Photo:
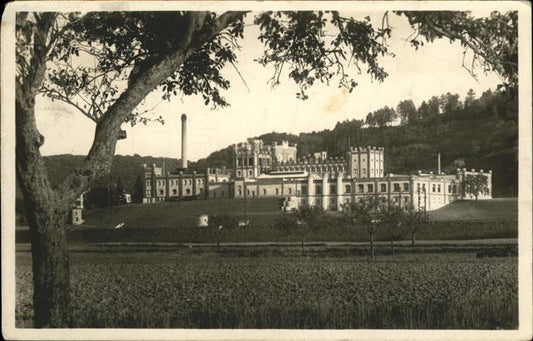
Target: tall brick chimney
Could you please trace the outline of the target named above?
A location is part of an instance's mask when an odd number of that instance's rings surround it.
[[[182,134],[181,152],[182,168],[186,169],[188,167],[187,152],[187,118],[186,114],[182,114],[181,116],[182,126],[181,124]]]

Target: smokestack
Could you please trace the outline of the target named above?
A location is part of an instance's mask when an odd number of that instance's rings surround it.
[[[182,114],[181,119],[182,123],[181,127],[182,131],[182,139],[181,150],[182,168],[186,169],[188,165],[187,154],[187,118],[186,114]]]
[[[441,174],[441,156],[439,152],[438,154],[438,173],[436,174]]]

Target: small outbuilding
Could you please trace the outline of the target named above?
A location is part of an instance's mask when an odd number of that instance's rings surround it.
[[[209,222],[208,215],[206,214],[202,214],[197,216],[197,226],[200,227],[207,227]]]

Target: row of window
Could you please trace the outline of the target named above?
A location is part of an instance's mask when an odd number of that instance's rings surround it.
[[[241,173],[243,172],[239,170],[236,172],[237,176],[237,177],[241,177],[243,173]],[[248,175],[249,177],[253,176],[253,172],[252,170],[248,170]]]
[[[343,171],[344,167],[339,165],[339,166],[293,166],[280,167],[279,169],[283,171],[300,171],[304,170],[309,172],[336,171]]]
[[[457,185],[455,184],[449,184],[448,187],[448,193],[456,194],[458,190]],[[432,184],[431,189],[433,194],[434,193],[441,193],[441,184]],[[417,185],[417,191],[421,191],[419,190],[425,191],[426,188],[424,183],[421,187],[419,183]]]
[[[357,193],[374,193],[374,184],[357,184]],[[397,184],[399,183],[393,183],[393,192],[409,192],[409,183]],[[322,186],[316,184],[315,190],[315,194],[322,195]],[[380,184],[380,192],[382,193],[387,192],[387,184]],[[351,185],[347,184],[344,189],[344,193],[347,194],[351,193]],[[336,193],[337,189],[336,185],[330,185],[330,193]],[[305,196],[308,194],[307,187],[302,185],[302,192]],[[366,191],[364,190],[366,186]],[[402,188],[402,184],[403,186],[403,191]]]
[[[237,166],[254,166],[254,159],[255,158],[252,157],[248,158],[248,162],[246,164],[246,158],[237,158]],[[260,159],[260,164],[263,165],[270,165],[270,159]]]
[[[174,185],[179,185],[179,180],[177,179],[172,179],[168,181],[171,186]],[[184,179],[183,181],[183,185],[192,185],[193,183],[193,179]],[[165,186],[166,180],[157,180],[157,186]],[[204,179],[203,179],[199,178],[201,179],[196,179],[196,183],[199,184],[199,185],[204,183]],[[151,186],[151,181],[149,180],[146,181],[146,186],[149,187]]]
[[[361,163],[365,163],[366,161],[366,160],[364,157],[361,162]],[[359,159],[355,158],[354,161],[356,163],[359,161],[357,160]],[[370,162],[372,163],[375,161],[372,159],[370,159]],[[379,161],[382,165],[383,161],[383,160],[379,160]]]
[[[186,188],[184,194],[186,195],[190,195],[192,194],[192,190],[190,188]],[[171,195],[175,196],[179,194],[178,193],[177,189],[172,189],[171,194]],[[163,189],[159,189],[159,194],[160,196],[164,196],[165,195],[165,191]],[[204,189],[203,188],[199,188],[199,193],[200,195],[204,193]],[[147,191],[147,196],[149,196],[151,195],[151,191]]]
[[[281,195],[280,188],[274,188],[274,191],[270,192],[265,188],[262,189],[262,194],[265,195]],[[246,193],[248,197],[249,196],[251,195],[251,196],[255,197],[255,191],[253,190],[247,189]],[[293,194],[292,188],[288,187],[286,190],[285,194],[289,195]],[[242,186],[238,186],[238,191],[237,189],[238,196],[242,196],[243,191],[242,190]],[[300,190],[296,190],[296,195],[300,195]]]
[[[215,179],[210,179],[209,183],[211,183],[211,184],[215,183]],[[227,182],[227,179],[222,179],[221,183],[222,182]]]

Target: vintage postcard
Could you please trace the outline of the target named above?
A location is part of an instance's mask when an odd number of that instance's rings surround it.
[[[2,17],[1,63],[2,271],[2,332],[5,339],[82,340],[253,340],[392,339],[531,340],[532,333],[531,5],[520,1],[137,1],[43,2],[9,2]]]

